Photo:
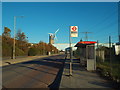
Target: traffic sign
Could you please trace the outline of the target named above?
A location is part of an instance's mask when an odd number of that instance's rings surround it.
[[[78,26],[70,26],[70,33],[71,37],[78,37]]]
[[[78,26],[71,26],[70,29],[71,27],[71,32],[77,32],[78,30]]]

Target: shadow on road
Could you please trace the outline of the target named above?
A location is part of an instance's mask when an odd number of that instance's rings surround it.
[[[61,79],[64,67],[65,59],[54,59],[44,58],[43,61],[38,60],[21,63],[24,64],[35,64],[44,65],[56,68],[60,69],[59,70],[54,81],[48,86],[48,88],[53,89],[54,88],[58,89],[60,84]],[[32,69],[34,68],[29,68]],[[36,70],[35,68],[34,70]]]
[[[35,59],[31,61],[22,62],[22,63],[13,64],[6,66],[2,67],[4,68],[3,72],[8,71],[6,70],[11,70],[13,72],[14,71],[15,73],[22,74],[24,74],[22,72],[17,70],[17,68],[20,67],[27,68],[24,70],[28,70],[26,71],[30,70],[34,70],[40,72],[42,72],[50,74],[55,75],[55,79],[53,81],[50,85],[48,83],[48,88],[52,89],[53,88],[59,88],[60,83],[63,71],[65,61],[64,56],[57,57],[53,56],[49,56],[51,57],[39,59]],[[41,70],[35,67],[35,66],[39,67],[39,65],[41,66],[41,65],[46,66],[48,67],[47,69],[49,70]],[[50,67],[52,67],[58,69],[58,72],[56,74],[51,72],[50,71],[49,67]],[[16,69],[15,72],[14,69],[15,69]],[[29,66],[32,65],[34,66]],[[40,67],[42,68],[44,67],[42,67]],[[40,82],[42,82],[41,80]],[[29,75],[28,76],[29,78]]]
[[[52,81],[54,82],[47,87],[51,88],[49,89],[52,90],[55,88],[55,90],[58,90],[60,85],[61,80],[64,68],[65,61],[64,59],[64,63],[63,61],[61,67],[59,70],[54,81]]]

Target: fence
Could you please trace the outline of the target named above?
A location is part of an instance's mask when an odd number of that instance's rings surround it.
[[[96,61],[97,65],[96,63],[97,69],[98,70],[99,70],[103,76],[107,77],[108,78],[114,80],[112,81],[120,82],[120,54],[117,53],[116,55],[116,51],[115,46],[117,45],[113,45],[110,47],[108,47],[104,45],[100,46],[102,45],[98,45],[96,48]]]

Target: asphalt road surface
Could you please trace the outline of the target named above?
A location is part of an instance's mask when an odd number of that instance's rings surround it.
[[[63,68],[65,60],[65,55],[57,55],[55,56],[51,56],[44,58],[37,59],[30,61],[14,64],[6,66],[5,65],[2,69],[2,77],[3,81],[2,79],[3,88],[52,88],[54,87],[59,88],[61,78],[63,70]]]

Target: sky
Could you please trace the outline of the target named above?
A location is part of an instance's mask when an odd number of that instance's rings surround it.
[[[116,2],[120,1],[120,0],[0,0],[3,2]]]
[[[55,40],[55,43],[69,43],[69,34],[70,26],[77,26],[79,27],[78,31],[79,37],[73,38],[72,39],[72,43],[77,43],[82,38],[84,41],[85,39],[85,34],[81,33],[82,32],[92,32],[88,34],[88,40],[92,41],[96,41],[99,40],[99,42],[104,43],[108,43],[108,40],[109,34],[112,38],[112,42],[118,42],[118,5],[117,7],[118,3],[116,2],[3,2],[2,5],[2,30],[6,27],[10,28],[12,32],[11,31],[11,35],[13,38],[13,34],[14,28],[13,30],[14,22],[14,16],[24,16],[23,18],[17,17],[16,26],[16,30],[22,29],[20,30],[25,33],[28,38],[28,41],[31,43],[38,43],[39,41],[43,41],[47,43],[49,42],[48,35],[48,33],[54,33],[59,27],[59,31],[56,36],[57,36],[58,40]]]

